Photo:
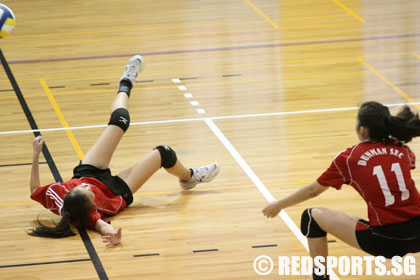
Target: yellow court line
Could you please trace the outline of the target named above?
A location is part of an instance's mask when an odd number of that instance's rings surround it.
[[[276,29],[280,29],[278,25],[266,15],[258,8],[249,0],[244,0],[244,2],[245,2],[253,9],[271,25]]]
[[[366,23],[367,22],[363,19],[349,8],[342,3],[338,0],[330,0],[339,6],[352,16],[358,20],[358,21],[362,23]]]
[[[20,202],[4,203],[0,203],[0,206],[9,206],[20,205],[31,204],[35,204],[38,202],[32,201],[23,201],[25,202]]]
[[[410,52],[410,54],[414,56],[420,60],[420,55],[415,52]]]
[[[39,79],[43,89],[47,96],[57,115],[60,120],[61,123],[64,128],[69,128],[69,126],[56,101],[45,80],[46,79],[40,78],[42,79]],[[80,147],[71,130],[72,129],[67,129],[65,130],[67,134],[67,135],[71,142],[79,157],[79,159],[83,159],[84,155]]]
[[[372,66],[368,63],[361,57],[356,58],[367,68],[378,77],[382,80],[393,89],[398,93],[404,98],[408,101],[412,103],[417,102],[406,93],[394,84],[379,72]],[[417,105],[416,103],[415,107],[419,109],[420,109],[420,105]]]

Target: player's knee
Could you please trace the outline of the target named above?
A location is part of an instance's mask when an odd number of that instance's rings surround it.
[[[108,125],[114,125],[120,127],[124,132],[129,128],[130,122],[130,118],[128,110],[124,108],[118,108],[112,112]]]
[[[165,168],[170,168],[174,166],[176,164],[177,160],[177,156],[174,150],[168,146],[166,145],[160,145],[155,148],[155,149],[159,151],[161,156],[161,166]]]
[[[309,209],[304,210],[301,217],[301,231],[304,236],[311,238],[315,238],[322,237],[326,236],[327,233],[322,229],[321,228],[313,217],[312,214],[312,208],[307,208]]]

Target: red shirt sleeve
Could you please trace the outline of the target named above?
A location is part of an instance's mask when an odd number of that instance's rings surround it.
[[[41,187],[39,187],[32,193],[30,197],[34,200],[38,202],[46,208],[50,210],[56,214],[60,215],[60,211],[63,205],[63,198],[68,191],[66,187],[63,183],[54,183]]]
[[[416,168],[416,157],[415,155],[407,145],[403,145],[403,147],[408,153],[408,154],[410,161],[410,169],[413,170]]]
[[[99,220],[102,218],[100,214],[97,210],[97,209],[96,205],[94,205],[86,216],[83,221],[84,226],[88,227],[87,228],[95,230],[95,226],[98,220]]]
[[[46,196],[45,194],[47,189],[50,185],[48,185],[43,187],[39,187],[31,194],[30,198],[35,201],[39,202],[41,204],[45,207],[47,207],[46,202],[47,204],[46,198],[45,200]]]
[[[351,149],[350,148],[338,154],[333,161],[330,166],[317,180],[318,183],[324,186],[329,186],[333,187],[340,190],[343,184],[350,184],[350,179],[348,173],[347,163],[347,159],[350,154]]]

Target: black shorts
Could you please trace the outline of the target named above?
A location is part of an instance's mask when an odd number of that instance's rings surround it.
[[[133,201],[133,196],[131,191],[129,187],[124,180],[117,176],[112,176],[109,168],[105,169],[100,169],[92,165],[86,164],[80,164],[74,168],[73,173],[73,178],[90,177],[97,179],[103,183],[109,189],[110,189],[113,194],[118,195],[123,197],[126,203],[128,207]]]
[[[413,253],[420,252],[420,217],[415,217],[408,221],[400,223],[383,226],[372,227],[368,221],[360,219],[356,227],[356,235],[358,243],[362,250],[374,256],[383,256],[387,258],[391,258],[394,256],[403,256],[409,253]]]

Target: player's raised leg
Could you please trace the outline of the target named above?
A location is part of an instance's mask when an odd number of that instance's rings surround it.
[[[120,80],[118,93],[111,106],[111,114],[109,122],[106,128],[93,145],[82,160],[82,164],[89,164],[102,169],[108,168],[110,161],[115,150],[124,133],[128,129],[130,122],[130,118],[128,110],[128,105],[130,93],[138,74],[144,68],[144,58],[137,54],[130,59]]]

